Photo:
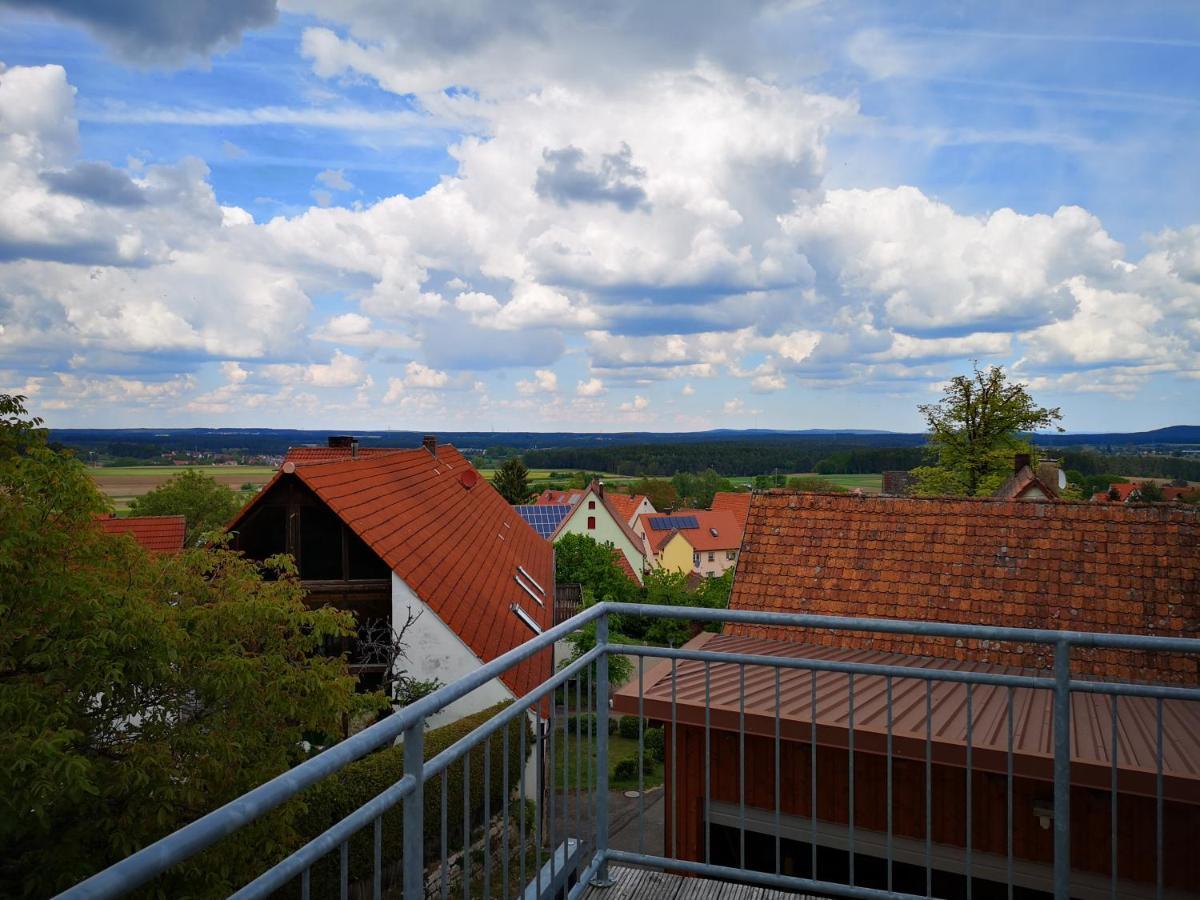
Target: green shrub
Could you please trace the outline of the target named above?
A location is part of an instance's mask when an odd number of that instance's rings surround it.
[[[597,735],[596,716],[592,713],[585,713],[571,716],[567,718],[565,725],[566,731],[573,734],[581,734],[585,736],[589,734],[593,735]]]
[[[615,765],[613,771],[613,779],[619,781],[628,781],[638,778],[638,759],[636,755],[633,755],[618,761]]]
[[[643,744],[646,754],[651,758],[659,762],[665,761],[665,745],[664,732],[662,728],[649,728],[644,731],[643,740]]]
[[[638,740],[641,721],[637,716],[622,716],[619,721],[618,732],[621,737],[632,740]]]
[[[373,753],[312,786],[300,798],[306,808],[297,821],[297,847],[311,840],[403,777],[403,746],[393,746]],[[490,737],[490,783],[487,791],[493,816],[500,810],[503,796],[504,731],[509,734],[508,783],[511,790],[517,790],[523,762],[520,756],[520,733],[524,728],[526,755],[535,748],[527,716],[520,716]],[[505,709],[509,704],[503,703],[425,733],[425,760],[429,760]],[[461,761],[452,765],[447,772],[448,848],[463,847],[464,766]],[[424,796],[424,840],[426,861],[436,858],[441,854],[441,775],[426,782]],[[367,826],[350,839],[350,882],[371,878],[373,867],[373,829]],[[401,859],[403,806],[399,803],[382,816],[383,859],[394,864]],[[339,872],[339,853],[328,854],[312,868],[312,897],[337,896]],[[470,751],[470,791],[472,828],[481,824],[484,804],[483,744]]]

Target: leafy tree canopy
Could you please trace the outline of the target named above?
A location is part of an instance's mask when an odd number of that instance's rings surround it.
[[[533,495],[528,483],[528,469],[519,457],[514,456],[507,459],[495,472],[492,479],[493,487],[511,504],[525,504]]]
[[[576,534],[565,534],[555,545],[556,581],[560,584],[578,583],[595,601],[636,602],[639,589],[624,572],[614,557],[612,543],[599,543],[591,536]]]
[[[657,511],[666,511],[676,508],[679,504],[679,496],[674,484],[670,480],[664,479],[641,478],[629,485],[629,492],[634,495],[645,495]]]
[[[177,555],[150,555],[128,536],[104,534],[95,523],[107,505],[78,461],[40,444],[18,398],[0,397],[8,410],[0,439],[15,451],[0,462],[0,734],[0,882],[18,896],[49,896],[282,772],[299,759],[301,736],[307,728],[336,732],[343,714],[364,712],[343,659],[318,656],[324,640],[354,632],[350,617],[333,609],[307,610],[288,558],[275,560],[282,577],[265,581],[257,565],[222,547],[192,549]],[[296,807],[284,806],[182,866],[155,887],[160,896],[223,896],[293,842]]]
[[[132,514],[149,516],[166,515],[183,515],[186,520],[186,545],[194,545],[202,534],[222,528],[238,511],[242,505],[237,495],[229,488],[220,484],[211,476],[195,469],[185,469],[148,493],[131,501],[130,507]]]
[[[734,487],[730,481],[709,467],[699,475],[683,472],[677,473],[672,480],[683,507],[709,509],[716,491],[732,491]]]
[[[1023,433],[1054,426],[1062,419],[1060,409],[1038,407],[1022,383],[1010,383],[1003,368],[995,365],[983,370],[976,364],[971,375],[956,376],[947,383],[940,402],[919,406],[929,426],[928,442],[934,465],[916,468],[918,494],[984,496],[993,493],[1011,472],[1014,454],[1031,452],[1031,446],[1021,437]]]

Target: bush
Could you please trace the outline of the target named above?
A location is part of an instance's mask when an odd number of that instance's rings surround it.
[[[306,808],[297,821],[297,847],[311,840],[403,777],[403,745],[377,751],[310,787],[300,798]],[[534,749],[533,735],[526,716],[520,716],[490,737],[490,783],[487,791],[493,816],[502,806],[504,776],[503,753],[505,729],[509,735],[508,782],[510,790],[517,789],[523,764],[520,754],[520,733],[524,727],[526,754]],[[425,760],[429,760],[505,709],[509,704],[503,703],[425,733]],[[425,853],[427,861],[441,856],[441,776],[436,777],[425,785],[424,808]],[[452,764],[447,774],[448,848],[463,846],[462,811],[464,802],[463,763]],[[373,869],[373,829],[367,826],[350,839],[350,882],[370,879]],[[312,868],[312,896],[337,896],[339,879],[339,853],[328,854]],[[473,826],[481,825],[484,802],[483,746],[477,746],[469,754],[471,814]],[[400,860],[402,848],[402,804],[397,804],[383,816],[383,859]]]
[[[618,719],[610,715],[607,718],[607,727],[608,735],[611,736],[618,732]]]
[[[663,728],[649,728],[645,730],[643,737],[643,744],[646,754],[651,758],[659,762],[665,762],[665,740]]]
[[[585,713],[567,717],[565,724],[565,728],[567,732],[572,734],[593,735],[597,735],[596,716],[592,713]]]
[[[612,778],[616,781],[630,781],[638,778],[638,756],[634,754],[617,762],[613,769]],[[647,768],[643,759],[643,772]]]
[[[619,721],[618,732],[621,737],[633,740],[637,740],[639,736],[640,726],[641,720],[636,716],[622,716]]]

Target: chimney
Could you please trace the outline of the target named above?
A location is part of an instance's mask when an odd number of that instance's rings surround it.
[[[1031,455],[1024,453],[1014,455],[1014,474],[1020,472],[1023,467],[1031,466]]]
[[[346,435],[329,435],[327,445],[330,448],[350,448],[354,439],[350,436]]]
[[[602,498],[604,497],[604,482],[597,480],[597,492],[599,497]]]
[[[358,457],[359,443],[358,439],[352,437],[350,444],[351,453],[351,457],[356,459]]]
[[[429,452],[436,458],[437,456],[437,440],[436,435],[426,435],[423,439],[422,444],[423,448]]]

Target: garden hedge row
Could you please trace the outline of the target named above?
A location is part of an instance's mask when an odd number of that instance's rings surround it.
[[[298,821],[299,846],[311,840],[403,777],[404,746],[400,745],[377,751],[312,786],[302,797],[305,808]],[[510,791],[517,791],[524,760],[520,756],[520,733],[524,728],[526,756],[534,749],[533,736],[527,716],[520,716],[490,737],[490,783],[487,790],[492,816],[500,810],[503,793],[504,732],[509,735],[508,780]],[[431,759],[506,708],[506,702],[425,733],[425,760]],[[461,760],[451,766],[447,774],[447,853],[463,849],[464,766]],[[441,857],[441,815],[442,779],[440,774],[425,784],[424,811],[425,856],[427,862]],[[351,838],[349,858],[350,882],[370,880],[373,872],[374,848],[373,828],[368,826]],[[397,804],[382,817],[382,858],[385,871],[401,860],[403,804]],[[481,743],[469,753],[471,829],[481,825],[484,806],[484,747]],[[327,854],[312,870],[312,897],[337,897],[338,893],[339,853]]]

